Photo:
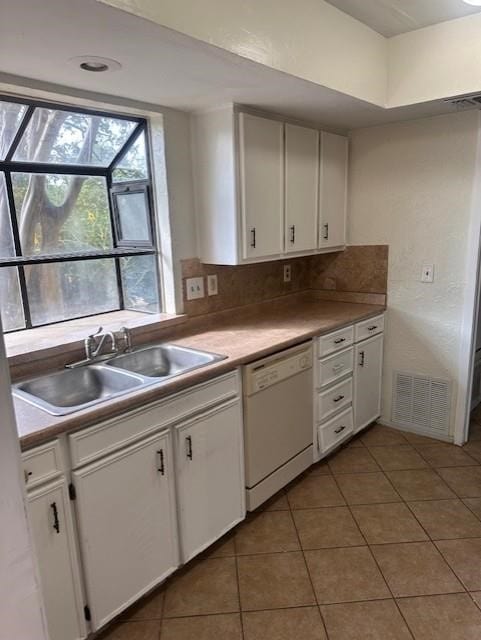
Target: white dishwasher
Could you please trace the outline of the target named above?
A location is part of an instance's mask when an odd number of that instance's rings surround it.
[[[313,463],[313,422],[312,343],[308,342],[247,365],[243,369],[246,493],[247,510],[251,511],[256,508]]]

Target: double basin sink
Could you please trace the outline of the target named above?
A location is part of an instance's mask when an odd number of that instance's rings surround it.
[[[89,364],[38,377],[27,381],[15,384],[12,389],[14,395],[53,415],[61,416],[72,413],[99,403],[154,384],[159,385],[173,377],[226,358],[223,356],[172,344],[160,344],[137,349],[133,351],[114,356],[100,364]]]

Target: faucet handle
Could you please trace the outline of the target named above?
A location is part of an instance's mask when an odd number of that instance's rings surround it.
[[[99,326],[98,330],[92,334],[91,333],[88,337],[92,339],[96,337],[98,335],[102,333],[103,329],[103,327],[101,326]]]

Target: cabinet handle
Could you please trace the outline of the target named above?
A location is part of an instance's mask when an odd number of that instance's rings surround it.
[[[29,478],[33,475],[33,472],[25,470],[24,471],[25,483],[28,483]]]
[[[333,432],[337,433],[335,434],[339,434],[346,429],[346,426],[341,426]]]
[[[346,341],[346,338],[341,338],[334,340],[334,344],[340,344]]]
[[[164,455],[163,449],[161,449],[156,452],[158,456],[159,460],[158,473],[159,471],[163,477],[165,474]]]
[[[379,327],[377,325],[373,325],[369,327],[368,326],[368,331],[373,331]]]
[[[290,228],[290,240],[291,244],[294,244],[295,242],[295,225],[292,225]]]
[[[324,232],[323,239],[325,239],[327,240],[329,236],[329,225],[330,224],[326,223],[324,225],[323,223]]]
[[[60,532],[60,527],[58,513],[56,502],[52,502],[50,506],[53,512],[53,516],[54,520],[53,527],[55,531],[56,531],[58,535]]]
[[[364,351],[360,351],[359,354],[359,366],[363,367],[365,363],[365,353]]]
[[[253,227],[250,232],[251,234],[251,241],[250,246],[253,248],[257,247],[256,246],[256,229],[257,228]]]
[[[344,399],[345,396],[344,395],[340,395],[338,396],[332,400],[334,401],[332,402],[336,403]]]
[[[192,442],[192,438],[191,436],[187,436],[186,439],[186,448],[187,448],[186,452],[187,458],[191,460],[193,459]]]

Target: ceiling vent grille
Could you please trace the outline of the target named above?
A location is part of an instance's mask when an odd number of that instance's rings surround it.
[[[449,432],[451,393],[451,382],[413,374],[398,372],[394,372],[392,412],[392,422],[394,426],[405,427],[430,436],[447,436]]]
[[[459,109],[466,109],[481,106],[481,93],[476,95],[469,95],[446,99],[444,102],[448,103],[455,106]]]

